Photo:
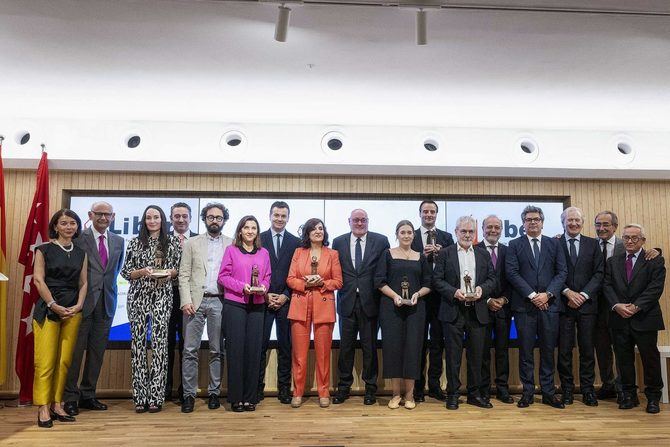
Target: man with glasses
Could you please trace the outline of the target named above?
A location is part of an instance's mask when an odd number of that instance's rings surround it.
[[[343,286],[337,293],[337,311],[339,315],[340,347],[338,363],[339,379],[338,388],[333,399],[333,404],[340,404],[349,398],[350,390],[353,380],[353,371],[356,339],[358,335],[363,353],[363,365],[362,378],[365,383],[364,405],[373,405],[376,401],[378,362],[376,346],[380,292],[374,287],[374,277],[377,264],[383,252],[391,247],[386,236],[368,231],[369,218],[365,210],[355,208],[348,219],[351,232],[341,235],[334,239],[332,248],[338,251],[343,277]]]
[[[637,393],[635,363],[635,347],[637,346],[642,361],[644,372],[645,393],[648,401],[646,411],[653,414],[660,412],[659,402],[661,397],[663,385],[660,354],[657,347],[658,331],[664,329],[663,317],[659,301],[663,292],[666,272],[664,261],[661,255],[651,260],[645,259],[643,246],[646,240],[644,229],[640,224],[630,224],[624,227],[623,238],[625,252],[613,255],[607,262],[606,274],[603,290],[610,309],[609,320],[623,396],[619,404],[619,409],[631,409],[637,405],[636,397]]]
[[[207,233],[189,238],[183,246],[179,274],[180,308],[183,315],[183,327],[184,345],[182,363],[182,375],[183,397],[181,409],[183,413],[193,412],[198,386],[198,355],[204,328],[206,323],[209,343],[209,363],[208,408],[212,410],[220,407],[219,397],[221,380],[221,366],[222,352],[221,345],[223,298],[223,289],[218,283],[218,276],[225,248],[232,243],[232,239],[220,233],[229,218],[228,210],[221,204],[216,202],[205,205],[200,215],[207,228]]]
[[[74,243],[85,250],[88,260],[88,288],[82,311],[82,319],[72,360],[68,373],[63,397],[65,411],[72,416],[78,415],[80,408],[95,410],[106,410],[107,406],[96,399],[96,388],[116,308],[117,296],[117,277],[123,263],[124,239],[108,230],[115,216],[112,205],[103,201],[93,203],[88,214],[92,227],[86,228]],[[86,357],[80,385],[78,385],[81,363],[85,351]]]
[[[564,408],[564,404],[555,395],[554,375],[555,371],[554,353],[557,343],[559,328],[560,295],[567,277],[567,268],[564,254],[558,239],[542,235],[544,216],[542,209],[528,204],[520,215],[525,233],[510,242],[506,260],[506,274],[512,288],[511,305],[517,329],[519,342],[519,373],[523,388],[523,396],[517,404],[522,409],[534,403],[534,348],[537,337],[540,350],[540,382],[542,394],[542,403],[557,408]]]

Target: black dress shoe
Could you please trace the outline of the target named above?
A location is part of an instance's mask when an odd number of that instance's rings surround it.
[[[243,412],[244,410],[244,406],[242,402],[236,402],[238,403],[233,403],[231,404],[231,408],[233,412]]]
[[[415,392],[413,395],[415,403],[416,402],[425,402],[425,396],[423,392]]]
[[[364,405],[374,405],[377,401],[375,394],[372,392],[366,391],[365,395],[364,396],[364,402],[363,400]]]
[[[504,391],[496,393],[496,399],[504,403],[509,404],[513,404],[515,401],[513,397],[507,391]]]
[[[440,401],[446,401],[447,397],[447,395],[440,389],[429,389],[429,394],[428,392],[429,397],[433,398]]]
[[[559,409],[564,409],[565,407],[564,403],[560,400],[554,395],[543,395],[542,399],[542,403],[551,407]]]
[[[646,412],[652,414],[656,414],[660,412],[659,400],[649,400],[646,407]]]
[[[78,408],[82,408],[97,411],[104,411],[108,409],[107,405],[101,402],[94,398],[91,399],[79,400]]]
[[[482,394],[481,397],[482,399],[488,403],[490,403],[491,397],[490,399],[490,395],[486,394]]]
[[[193,412],[194,408],[195,400],[193,396],[186,396],[183,400],[181,406],[181,412],[184,413],[189,413]]]
[[[344,403],[347,399],[349,399],[350,395],[348,390],[338,390],[334,396],[333,395],[332,402],[334,404],[340,404]]]
[[[476,406],[482,408],[493,408],[493,405],[488,401],[484,398],[479,396],[468,396],[467,401],[468,404]]]
[[[63,408],[66,413],[71,416],[76,416],[79,414],[78,403],[75,401],[69,401],[64,404]]]
[[[38,413],[37,423],[39,428],[52,428],[53,426],[53,422],[51,418],[45,421],[41,421]]]
[[[533,404],[534,402],[534,397],[531,395],[523,395],[522,397],[516,405],[520,408],[526,408]]]
[[[219,396],[214,394],[210,394],[209,396],[208,403],[208,409],[213,410],[220,408],[220,403]]]
[[[636,406],[633,401],[632,397],[630,394],[624,393],[624,394],[619,403],[619,404],[618,408],[624,410],[631,409],[635,407]]]
[[[66,423],[72,422],[76,422],[76,418],[74,416],[66,415],[61,415],[50,409],[50,412],[51,420],[56,420],[60,422],[68,422]]]
[[[617,393],[614,387],[612,386],[607,385],[603,385],[598,391],[596,394],[597,399],[601,400],[617,398]]]
[[[458,395],[450,395],[446,396],[446,408],[449,410],[457,410],[459,407],[459,399]]]
[[[243,406],[243,410],[251,412],[256,410],[256,404],[252,403],[245,403]]]
[[[561,402],[565,405],[572,405],[574,402],[574,396],[572,392],[563,392]]]
[[[291,402],[291,398],[290,389],[288,388],[280,388],[280,389],[277,396],[278,400],[283,404],[290,404]]]
[[[587,393],[583,393],[583,395],[582,400],[585,405],[590,406],[598,406],[598,401],[594,392],[585,392]]]

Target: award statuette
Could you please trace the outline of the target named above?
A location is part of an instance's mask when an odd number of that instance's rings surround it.
[[[426,245],[431,245],[435,243],[435,237],[434,230],[429,230],[428,232],[427,230],[426,241]]]
[[[407,276],[403,276],[401,284],[401,301],[402,305],[412,305],[411,298],[410,300],[409,293],[409,284]]]
[[[311,261],[311,275],[316,275],[318,274],[317,270],[318,266],[318,260],[316,256],[312,256]]]
[[[477,299],[477,295],[473,287],[472,282],[472,278],[467,270],[466,270],[463,277],[464,287],[465,289],[463,293],[466,299],[464,304],[467,306],[472,306]]]
[[[170,274],[168,270],[163,269],[164,261],[164,254],[160,247],[156,247],[154,254],[153,270],[150,276],[155,279],[167,278]]]
[[[251,281],[250,284],[250,293],[253,294],[264,294],[264,288],[260,286],[259,287],[258,278],[259,273],[257,264],[252,267]]]
[[[317,287],[316,284],[309,282],[311,281],[316,277],[318,276],[318,260],[316,256],[312,256],[310,265],[311,269],[311,273],[304,278],[307,280],[306,287],[310,288],[313,287]]]

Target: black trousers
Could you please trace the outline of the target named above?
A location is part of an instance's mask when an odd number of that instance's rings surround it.
[[[363,365],[362,378],[365,383],[366,392],[376,393],[377,388],[378,366],[378,359],[376,345],[376,341],[378,329],[378,322],[377,317],[368,317],[360,306],[360,301],[357,297],[351,316],[340,316],[339,320],[340,336],[340,348],[338,362],[338,370],[339,376],[338,389],[347,392],[353,383],[353,370],[355,355],[355,345],[358,334],[363,354]]]
[[[425,376],[428,356],[428,368],[427,373],[429,390],[437,390],[441,389],[440,381],[443,370],[443,353],[445,348],[442,322],[438,319],[441,298],[439,294],[435,293],[431,293],[426,299],[426,319],[421,356],[421,374],[420,379],[415,382],[415,392],[421,392],[425,389],[426,381]]]
[[[79,328],[77,341],[68,373],[64,390],[63,401],[74,401],[92,399],[96,397],[96,388],[109,336],[110,329],[113,321],[113,317],[108,317],[105,308],[104,297],[100,296],[92,313],[83,319]],[[84,353],[86,352],[83,372],[81,378],[81,382],[78,387],[80,369]]]
[[[658,331],[638,331],[631,328],[629,323],[622,328],[612,329],[612,336],[618,369],[621,375],[622,392],[632,394],[637,392],[635,364],[635,346],[637,345],[643,365],[645,389],[645,394],[648,400],[660,400],[662,394],[663,382],[661,371],[660,354],[657,347]]]
[[[595,351],[602,384],[606,387],[616,388],[620,392],[620,379],[617,371],[617,376],[615,379],[614,362],[614,355],[612,347],[612,341],[608,324],[610,309],[611,307],[603,297],[600,297],[598,314],[596,324],[594,343]]]
[[[443,322],[443,329],[447,359],[446,367],[447,383],[447,395],[458,395],[461,386],[460,375],[461,362],[465,336],[466,359],[467,365],[467,390],[468,396],[478,396],[482,385],[481,373],[486,331],[486,326],[478,321],[474,306],[459,305],[459,314],[456,320],[452,322]]]
[[[492,347],[495,348],[495,381],[497,392],[505,391],[509,391],[509,335],[511,323],[511,315],[504,318],[497,317],[495,313],[489,312],[491,322],[486,326],[485,345],[483,354],[482,369],[482,385],[480,389],[480,394],[487,397],[490,393],[491,379],[491,355],[490,351]]]
[[[264,310],[265,304],[243,304],[224,300],[224,308],[223,317],[225,322],[226,332],[225,342],[227,355],[227,400],[232,403],[244,402],[254,404],[258,402],[258,382],[263,341]]]
[[[258,387],[259,392],[264,390],[265,386],[265,372],[267,365],[267,353],[273,325],[276,323],[277,349],[278,356],[277,375],[278,389],[290,390],[291,384],[291,340],[290,321],[288,318],[288,312],[290,303],[286,302],[282,307],[277,310],[270,310],[265,305],[264,324],[264,334]]]
[[[594,391],[595,369],[594,338],[598,315],[594,314],[583,314],[573,309],[568,309],[565,313],[561,313],[559,319],[559,350],[557,367],[563,392],[573,392],[575,387],[573,373],[573,349],[577,341],[579,352],[579,379],[582,394]]]
[[[178,288],[173,288],[173,304],[168,327],[168,338],[167,342],[168,356],[167,377],[165,390],[167,399],[172,397],[173,380],[175,365],[175,350],[178,346],[179,352],[178,371],[177,375],[178,379],[178,396],[183,396],[183,389],[181,383],[181,370],[183,347],[183,313],[180,307],[180,298]]]

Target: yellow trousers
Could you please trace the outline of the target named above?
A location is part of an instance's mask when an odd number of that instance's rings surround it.
[[[34,337],[34,366],[33,405],[46,405],[56,402],[61,402],[68,373],[77,339],[78,331],[83,315],[79,313],[72,318],[58,322],[45,319],[43,323],[32,322]]]

